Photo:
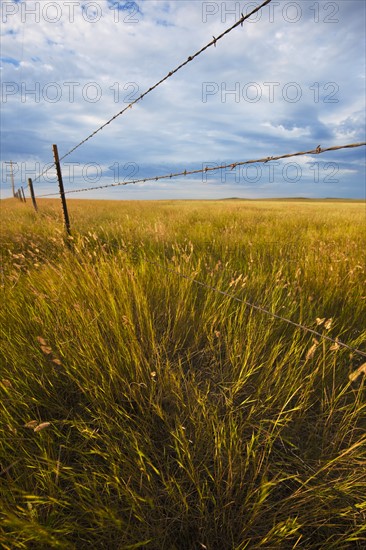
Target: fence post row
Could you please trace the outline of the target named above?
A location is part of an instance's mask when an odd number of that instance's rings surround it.
[[[37,213],[38,209],[34,192],[33,183],[31,178],[28,178],[28,185],[30,192],[31,197],[33,205],[34,208]]]
[[[53,152],[56,168],[59,185],[61,199],[62,203],[66,231],[70,236],[70,224],[67,207],[63,183],[60,163],[57,145],[53,143]]]
[[[23,187],[22,185],[21,188],[22,198],[23,202],[26,202],[26,200]]]

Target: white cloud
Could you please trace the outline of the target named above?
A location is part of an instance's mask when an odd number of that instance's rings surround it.
[[[300,128],[295,126],[291,128],[285,128],[282,124],[274,125],[269,122],[262,123],[262,127],[270,129],[272,132],[272,134],[278,137],[292,137],[296,138],[304,136],[309,136],[310,132],[309,128]]]

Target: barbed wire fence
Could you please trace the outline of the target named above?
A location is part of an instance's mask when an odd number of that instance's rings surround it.
[[[55,165],[59,182],[60,193],[49,193],[37,196],[40,198],[61,195],[64,214],[65,226],[68,232],[70,231],[65,195],[72,193],[77,193],[131,184],[135,184],[200,174],[227,169],[233,170],[239,166],[254,164],[267,163],[288,158],[306,155],[316,155],[328,152],[365,146],[366,142],[327,147],[323,148],[319,145],[314,149],[307,151],[264,157],[258,159],[239,161],[218,166],[206,166],[200,169],[180,171],[173,173],[137,179],[126,182],[117,182],[110,184],[87,187],[64,191],[63,187],[60,163],[71,154],[118,118],[126,113],[136,104],[144,99],[147,95],[212,46],[216,47],[217,42],[236,28],[243,25],[244,21],[249,18],[271,2],[273,0],[266,0],[246,15],[241,14],[241,18],[230,27],[212,40],[149,88],[133,101],[100,126],[62,156],[58,155],[57,146],[53,145],[55,163],[50,163],[51,165],[32,180],[27,180],[34,208],[37,210],[36,198],[34,193],[33,182],[37,181]],[[281,321],[302,331],[317,337],[324,341],[331,342],[334,349],[343,348],[361,357],[366,357],[366,352],[351,346],[337,338],[333,338],[309,327],[280,315],[261,305],[255,304],[232,293],[218,288],[197,279],[193,276],[182,273],[160,262],[143,257],[144,261],[164,271],[186,280],[209,291],[214,292],[229,299],[242,304],[251,309],[268,316],[277,321]],[[332,490],[339,496],[349,501],[347,493],[330,486]],[[25,203],[25,196],[22,186],[14,196]],[[292,449],[291,452],[297,459],[302,460]],[[352,502],[352,506],[357,512],[361,513]]]
[[[100,126],[59,158],[57,146],[53,144],[54,160],[48,167],[32,180],[28,180],[33,206],[37,209],[33,183],[39,179],[55,166],[59,182],[60,191],[56,193],[48,193],[40,195],[36,198],[43,198],[61,195],[66,231],[70,233],[70,225],[65,198],[65,194],[77,193],[103,189],[131,184],[137,184],[175,178],[185,176],[201,174],[227,169],[233,170],[237,167],[245,165],[267,163],[288,158],[307,155],[316,155],[328,152],[365,146],[366,142],[348,144],[323,148],[319,144],[315,149],[293,153],[264,157],[252,160],[238,161],[218,166],[208,166],[198,169],[181,171],[173,173],[102,185],[87,187],[64,191],[60,166],[60,162],[76,151],[80,147],[113,122],[119,117],[123,115],[155,89],[212,46],[216,47],[217,42],[236,28],[243,25],[246,20],[269,4],[273,0],[266,0],[249,13],[240,17],[234,24],[193,54],[149,88],[133,101]],[[249,302],[229,293],[172,269],[158,262],[154,262],[145,258],[146,262],[159,267],[167,272],[175,274],[209,290],[220,294],[270,316],[275,319],[280,320],[320,338],[331,342],[336,346],[345,348],[358,355],[366,358],[366,353],[343,342],[338,339],[334,339],[313,329],[279,315],[262,306]],[[24,191],[22,187],[15,196],[25,202]]]

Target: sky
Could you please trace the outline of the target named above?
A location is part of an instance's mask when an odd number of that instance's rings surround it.
[[[71,193],[68,198],[125,199],[189,199],[305,197],[366,198],[365,175],[365,147],[291,158],[280,161],[240,166],[227,170],[133,184],[133,180],[304,151],[365,141],[365,2],[358,0],[277,0],[268,5],[205,51],[65,158],[61,165],[66,192],[120,182],[128,185]],[[58,192],[51,144],[57,144],[60,158],[149,88],[258,5],[262,1],[139,0],[135,2],[116,0],[77,1],[69,0],[1,0],[1,198],[11,197],[10,159],[12,160],[16,187],[23,186],[28,195],[27,180],[33,177],[36,196]],[[36,179],[48,166],[50,171]]]

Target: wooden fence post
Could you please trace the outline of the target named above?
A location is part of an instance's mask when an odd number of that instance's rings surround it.
[[[38,209],[34,192],[33,183],[31,178],[28,178],[28,184],[30,192],[33,205],[34,208],[37,213]]]
[[[23,186],[21,186],[21,190],[22,198],[23,202],[26,202],[26,200],[24,192]]]
[[[63,184],[61,169],[59,158],[57,145],[53,143],[53,151],[56,168],[62,204],[64,217],[65,227],[69,236],[70,234],[70,223],[68,213],[67,206],[64,189]]]

